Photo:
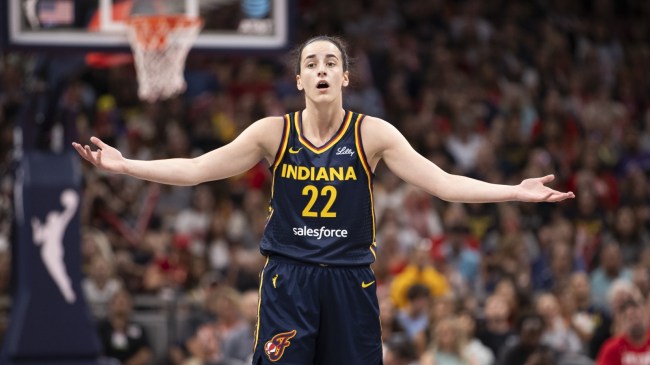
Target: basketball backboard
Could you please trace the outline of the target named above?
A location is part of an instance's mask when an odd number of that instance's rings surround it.
[[[0,5],[2,9],[2,41],[7,47],[34,49],[78,49],[86,51],[104,51],[128,49],[129,45],[125,30],[125,18],[132,14],[183,14],[203,17],[205,24],[193,46],[195,50],[215,51],[222,50],[263,51],[280,50],[289,47],[291,0],[1,0]]]

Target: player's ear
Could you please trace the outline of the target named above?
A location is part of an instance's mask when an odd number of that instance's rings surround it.
[[[343,87],[347,87],[349,84],[349,71],[344,71],[343,76]]]
[[[296,81],[297,89],[301,91],[304,89],[301,81],[300,75],[296,75]]]

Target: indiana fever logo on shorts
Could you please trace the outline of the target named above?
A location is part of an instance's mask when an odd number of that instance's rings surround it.
[[[280,360],[283,355],[286,348],[290,346],[290,340],[297,334],[296,329],[291,331],[277,334],[264,344],[264,350],[266,354],[270,361],[274,362]]]

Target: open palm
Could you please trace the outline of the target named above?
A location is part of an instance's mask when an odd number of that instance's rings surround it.
[[[544,185],[554,180],[554,175],[547,175],[547,176],[536,178],[532,178],[524,180],[518,185],[519,189],[518,196],[519,200],[530,202],[558,202],[570,198],[574,198],[575,196],[573,192],[569,192],[563,193],[550,188]]]
[[[81,144],[74,142],[72,144],[75,149],[84,159],[90,162],[94,165],[110,172],[119,173],[123,173],[125,168],[125,160],[121,153],[116,149],[100,140],[98,137],[91,137],[90,141],[99,148],[94,152],[89,145],[82,146]]]

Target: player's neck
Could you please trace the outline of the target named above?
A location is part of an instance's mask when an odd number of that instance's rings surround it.
[[[340,103],[332,103],[329,105],[309,105],[302,111],[302,127],[304,135],[313,142],[327,142],[339,128],[345,115],[345,111]]]

